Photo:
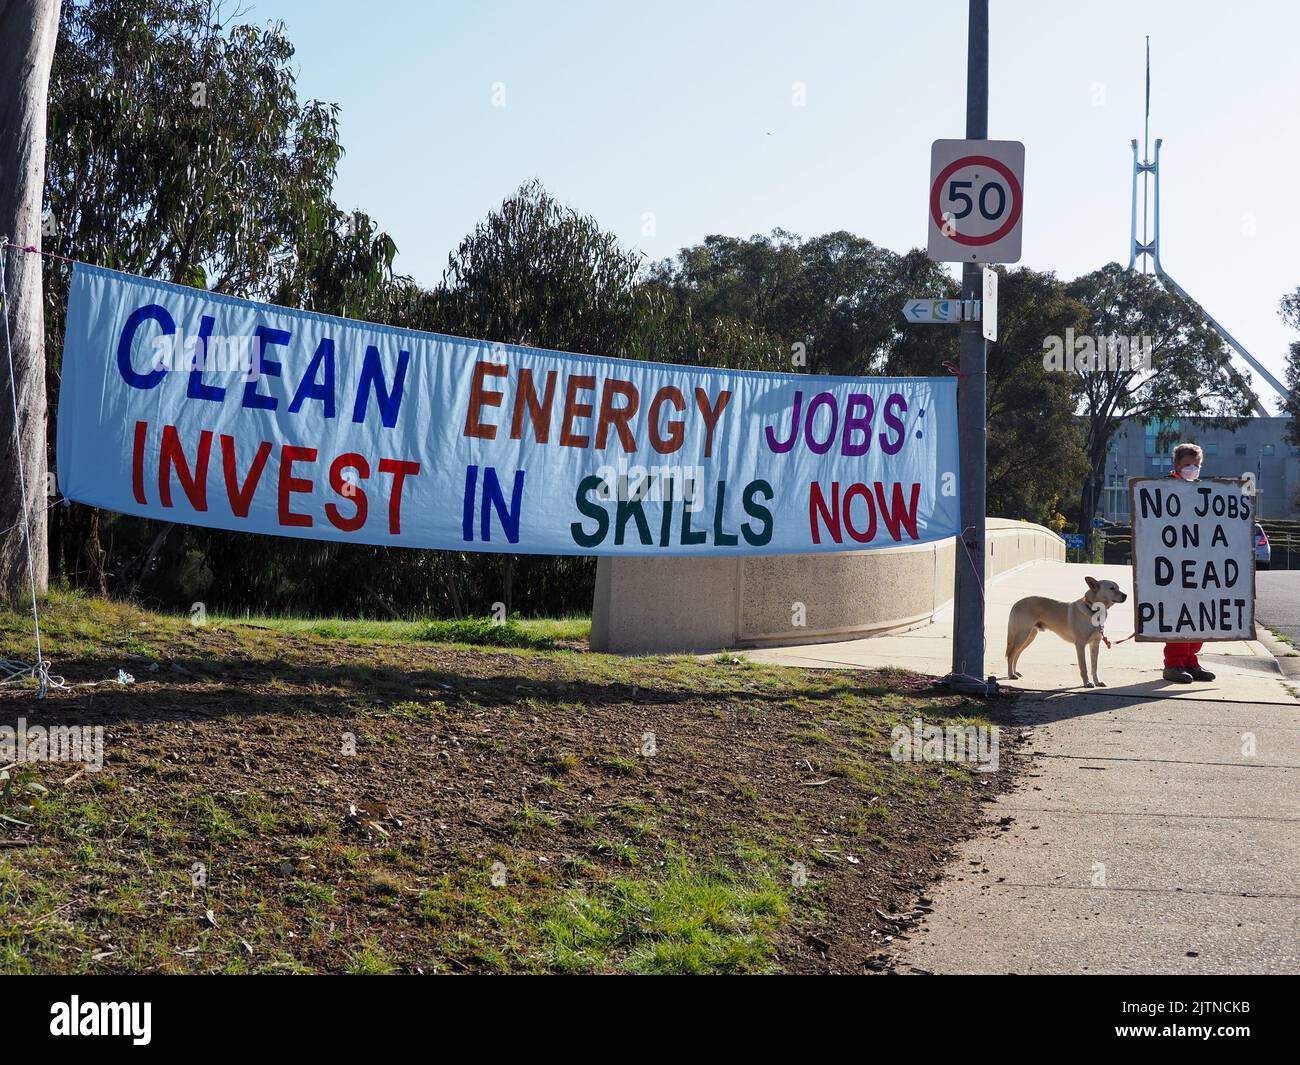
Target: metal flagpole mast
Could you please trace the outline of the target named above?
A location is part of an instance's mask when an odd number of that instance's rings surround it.
[[[1292,401],[1290,390],[1273,374],[1172,277],[1166,272],[1161,259],[1160,236],[1160,158],[1162,139],[1156,138],[1154,159],[1149,153],[1150,69],[1150,49],[1148,36],[1146,46],[1146,91],[1143,157],[1139,161],[1137,139],[1132,139],[1133,167],[1130,252],[1129,269],[1134,269],[1138,259],[1142,258],[1142,272],[1148,272],[1148,266],[1158,279],[1198,310],[1229,347],[1236,351],[1286,404]],[[1140,177],[1142,181],[1143,217],[1143,234],[1140,242],[1137,236],[1137,183]],[[1268,417],[1269,412],[1257,394],[1251,393],[1259,417]],[[1147,213],[1148,184],[1154,182],[1149,238]]]
[[[1150,95],[1150,43],[1148,34],[1145,40],[1145,86],[1143,160],[1144,167],[1149,171],[1150,167],[1149,133]],[[1144,176],[1143,181],[1143,243],[1148,241],[1148,190],[1149,182]],[[1146,261],[1144,257],[1144,273]]]

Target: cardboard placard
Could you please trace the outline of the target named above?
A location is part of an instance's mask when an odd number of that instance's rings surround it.
[[[1206,642],[1254,639],[1255,565],[1254,534],[1256,496],[1252,480],[1217,477],[1193,482],[1167,477],[1129,479],[1130,511],[1133,517],[1132,554],[1136,640],[1146,642]]]

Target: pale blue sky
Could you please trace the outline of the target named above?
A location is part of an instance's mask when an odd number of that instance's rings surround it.
[[[337,191],[340,205],[367,210],[399,245],[398,269],[431,286],[457,242],[519,183],[537,176],[549,190],[655,260],[713,233],[748,235],[782,227],[806,236],[844,228],[898,251],[924,244],[930,141],[964,135],[965,0],[802,2],[755,0],[489,2],[251,0],[248,20],[283,19],[298,50],[300,94],[340,103],[345,155]],[[1300,6],[1289,1],[991,0],[990,136],[1027,144],[1023,264],[1071,277],[1128,255],[1131,138],[1142,136],[1143,34],[1152,34],[1152,138],[1163,137],[1163,261],[1166,268],[1278,376],[1290,335],[1276,314],[1278,298],[1300,285],[1294,188],[1300,155],[1294,130],[1300,91],[1294,48],[1300,37]],[[805,107],[793,106],[795,83],[805,86]],[[492,106],[495,84],[504,85],[505,107]]]

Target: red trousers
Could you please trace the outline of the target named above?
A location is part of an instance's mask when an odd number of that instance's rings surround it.
[[[1164,645],[1164,662],[1165,668],[1173,668],[1194,669],[1199,668],[1197,656],[1203,647],[1203,643],[1171,642]]]

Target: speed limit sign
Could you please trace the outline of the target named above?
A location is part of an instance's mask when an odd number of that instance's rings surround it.
[[[1013,263],[1021,258],[1021,229],[1023,202],[1024,144],[1017,141],[967,140],[936,140],[932,146],[928,249],[929,258],[941,262]]]

